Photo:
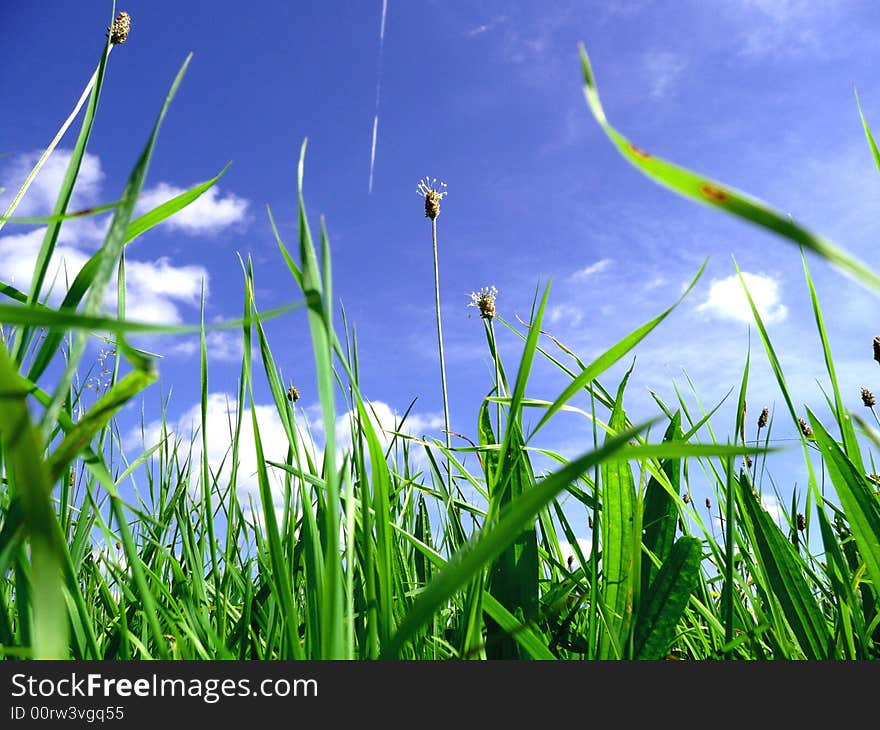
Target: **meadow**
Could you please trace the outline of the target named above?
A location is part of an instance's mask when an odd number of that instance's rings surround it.
[[[551,291],[538,291],[528,321],[510,322],[496,310],[494,289],[474,292],[495,380],[478,408],[477,441],[463,444],[447,430],[439,438],[383,428],[360,388],[357,339],[334,299],[331,248],[324,227],[311,224],[303,199],[307,144],[303,142],[298,169],[298,237],[286,242],[272,220],[279,266],[287,267],[297,298],[288,305],[262,310],[252,260],[241,258],[241,317],[233,321],[163,326],[126,319],[126,246],[212,189],[220,175],[136,218],[135,212],[163,121],[184,89],[188,60],[180,68],[119,200],[82,212],[68,207],[100,104],[104,73],[129,29],[117,21],[81,99],[5,212],[0,225],[47,226],[30,289],[0,282],[0,394],[0,655],[7,659],[201,659],[871,660],[880,654],[880,494],[872,457],[880,432],[845,407],[807,257],[842,269],[860,284],[880,291],[880,276],[842,250],[756,199],[640,150],[607,121],[585,48],[580,51],[585,108],[627,162],[672,191],[768,230],[802,262],[831,389],[814,409],[797,406],[757,307],[752,308],[764,356],[773,369],[785,407],[773,415],[748,403],[750,352],[734,391],[736,419],[723,434],[705,428],[720,405],[695,411],[686,401],[656,402],[655,418],[632,422],[626,411],[627,375],[611,384],[608,371],[627,360],[689,293],[666,292],[670,305],[589,362],[542,329]],[[134,336],[192,334],[200,336],[201,426],[191,442],[180,437],[163,418],[159,440],[145,439],[139,456],[129,459],[118,420],[126,405],[156,396],[161,374],[156,356],[130,343]],[[239,333],[244,347],[228,453],[220,470],[208,463],[208,333],[218,329]],[[299,309],[307,313],[324,434],[316,449],[298,404],[300,396],[276,363],[264,324]],[[796,428],[809,482],[780,523],[765,510],[761,497],[787,476],[773,473],[775,418]],[[53,281],[49,265],[65,221],[106,212],[113,216],[103,245],[70,282]],[[14,214],[28,187],[81,111],[79,131],[64,182],[51,215],[24,219]],[[537,434],[562,413],[589,422],[593,439],[575,459],[542,448]],[[256,388],[268,388],[289,443],[285,461],[266,459],[254,407]],[[552,364],[568,381],[554,399],[530,398],[530,376],[538,359]],[[246,502],[239,486],[243,428],[252,430],[258,500]],[[444,192],[434,180],[421,184],[437,262]],[[436,287],[438,360],[446,399],[439,279]],[[503,362],[497,344],[502,336],[521,344],[517,362]],[[345,445],[333,426],[342,412],[350,415]],[[696,504],[695,482],[709,482],[713,497]],[[880,168],[880,154],[863,117],[868,148]],[[876,419],[873,394],[863,390],[863,403]],[[115,312],[104,308],[110,290],[116,292]],[[95,342],[111,348],[96,362]],[[62,286],[57,307],[48,294]],[[581,549],[585,533],[594,549]]]

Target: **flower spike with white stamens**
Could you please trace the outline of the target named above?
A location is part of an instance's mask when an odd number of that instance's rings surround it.
[[[425,177],[420,180],[417,189],[417,194],[425,198],[425,215],[434,221],[440,212],[440,202],[449,192],[445,190],[439,191],[437,187],[437,178],[433,178]],[[441,181],[438,185],[442,188],[446,188],[446,183]]]
[[[484,287],[478,291],[470,293],[471,301],[467,306],[479,308],[481,318],[490,320],[494,318],[496,314],[495,302],[498,292],[496,286]]]

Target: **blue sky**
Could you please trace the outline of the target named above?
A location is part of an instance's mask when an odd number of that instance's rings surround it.
[[[427,174],[449,184],[438,221],[443,315],[453,430],[475,438],[476,411],[492,380],[480,318],[467,306],[471,290],[497,285],[499,314],[511,322],[527,318],[535,290],[553,281],[545,327],[587,361],[670,304],[708,256],[706,274],[681,305],[639,348],[625,406],[635,419],[657,413],[649,390],[670,401],[686,370],[707,408],[738,383],[751,336],[750,429],[763,404],[785,410],[732,277],[734,256],[759,299],[796,401],[825,413],[819,382],[827,382],[797,249],[780,238],[659,189],[620,158],[591,116],[583,99],[577,43],[586,43],[609,120],[640,146],[772,203],[875,267],[880,182],[859,122],[853,91],[857,85],[867,119],[880,129],[879,17],[873,0],[769,0],[570,2],[397,2],[259,3],[132,0],[117,7],[132,14],[132,36],[113,53],[76,203],[88,205],[117,199],[175,73],[189,51],[194,59],[164,124],[146,185],[145,201],[155,204],[233,164],[209,197],[133,245],[128,256],[131,317],[196,323],[201,282],[207,281],[207,319],[239,317],[244,289],[237,254],[254,258],[258,304],[264,310],[299,298],[271,235],[265,206],[270,206],[289,247],[295,251],[296,163],[301,142],[308,137],[304,197],[314,225],[324,215],[332,247],[336,294],[357,329],[363,392],[398,413],[417,397],[413,429],[439,437],[441,405],[436,353],[430,227],[415,185]],[[98,60],[112,6],[103,0],[12,2],[0,6],[0,182],[2,207],[73,106]],[[810,256],[846,401],[860,410],[859,387],[880,388],[870,343],[876,332],[876,296]],[[161,393],[174,389],[168,417],[184,420],[198,401],[198,361],[191,342],[168,338],[148,345],[163,354],[160,385],[145,396],[148,419],[158,414]],[[299,386],[306,412],[317,403],[306,318],[297,312],[267,325],[273,351],[287,378]],[[25,289],[40,233],[10,225],[0,232],[0,278]],[[211,344],[210,389],[219,412],[237,382],[240,352],[232,335],[214,335]],[[18,209],[18,214],[48,214],[76,124]],[[589,426],[577,416],[563,414],[538,445],[574,455],[590,448]],[[100,244],[104,222],[96,219],[67,226],[61,252],[72,269]],[[528,396],[552,399],[566,383],[549,364],[538,362]],[[499,330],[507,370],[515,370],[522,341]],[[798,452],[777,479],[784,489],[805,481]],[[720,439],[733,431],[732,407],[712,421]],[[776,435],[792,437],[795,429],[781,416]],[[613,387],[622,367],[603,379]]]

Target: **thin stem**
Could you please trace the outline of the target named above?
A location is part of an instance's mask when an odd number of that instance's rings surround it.
[[[445,361],[443,345],[440,302],[440,291],[437,234],[436,216],[432,220],[432,235],[435,285],[435,304],[437,323],[437,331],[440,366],[445,429],[445,443],[448,451],[451,447],[450,423],[445,368]],[[447,457],[447,472],[451,487],[451,463]]]
[[[875,420],[878,424],[879,427],[880,425],[880,418],[878,418],[878,415],[874,407],[875,406],[870,406],[870,409],[875,419]]]
[[[491,333],[492,347],[495,368],[496,388],[496,396],[503,398],[506,394],[501,380],[499,358],[495,334],[494,321],[494,316],[488,319],[488,325]],[[496,402],[496,438],[500,443],[501,417],[501,404]]]

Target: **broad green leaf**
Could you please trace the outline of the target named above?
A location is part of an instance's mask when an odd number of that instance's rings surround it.
[[[634,655],[635,659],[652,660],[664,659],[676,636],[677,626],[694,590],[697,586],[702,555],[700,540],[690,537],[681,537],[674,545],[651,583],[647,594],[643,596],[634,631]]]
[[[603,602],[606,613],[607,636],[603,635],[604,641],[600,641],[600,659],[623,658],[614,655],[618,647],[626,642],[631,625],[636,572],[634,562],[639,552],[636,540],[639,532],[636,522],[637,512],[635,485],[631,467],[627,461],[607,461],[601,465],[601,541],[602,555],[601,559]],[[620,384],[609,424],[614,434],[625,431],[626,416],[623,407],[624,390],[632,369],[630,368]],[[613,443],[615,437],[608,434],[604,443]]]

